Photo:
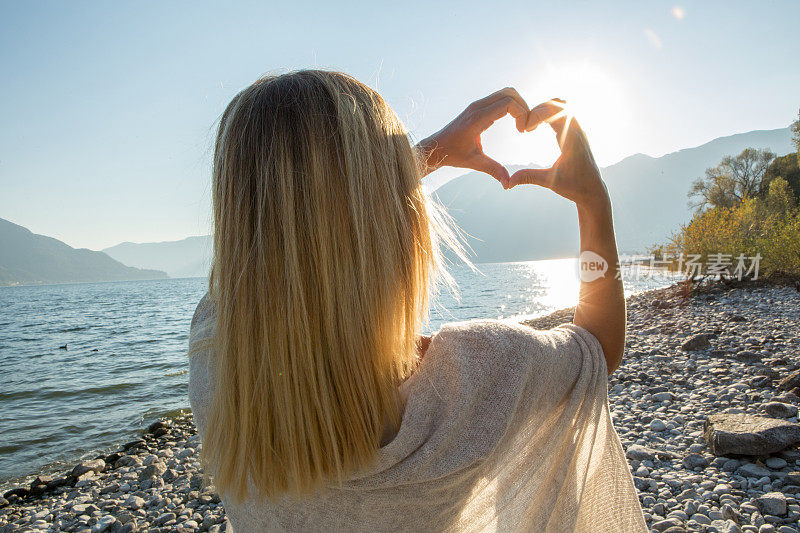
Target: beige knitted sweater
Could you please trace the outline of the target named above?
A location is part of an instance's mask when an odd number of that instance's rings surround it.
[[[401,427],[392,441],[380,449],[373,467],[354,474],[341,486],[331,487],[301,501],[249,501],[239,506],[222,501],[235,533],[270,531],[581,531],[638,532],[647,530],[623,450],[611,421],[607,401],[607,369],[599,342],[586,330],[568,323],[544,332],[510,321],[477,320],[444,324],[434,337],[416,372],[399,388],[405,404]],[[214,387],[213,354],[202,351],[190,355],[189,399],[202,441]],[[206,297],[195,312],[189,346],[210,331],[214,312]]]

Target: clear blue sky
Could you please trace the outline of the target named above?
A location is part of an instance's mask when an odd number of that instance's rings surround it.
[[[232,95],[266,71],[307,67],[334,68],[348,72],[381,91],[417,139],[434,132],[473,100],[505,86],[515,86],[530,103],[559,95],[575,101],[599,161],[604,166],[637,152],[659,155],[737,132],[785,127],[796,117],[800,101],[800,2],[569,2],[459,2],[455,3],[367,2],[167,2],[19,2],[0,3],[0,116],[0,216],[78,247],[97,249],[123,242],[174,240],[210,231],[210,153],[214,123]],[[553,142],[544,131],[520,137],[506,119],[485,135],[486,150],[504,163],[548,162],[554,158]]]

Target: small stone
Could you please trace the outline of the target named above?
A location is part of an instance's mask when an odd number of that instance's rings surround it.
[[[670,518],[654,522],[651,526],[651,530],[656,531],[662,533],[671,527],[680,526],[681,524],[680,520],[674,518]]]
[[[710,343],[708,335],[704,334],[700,334],[692,337],[687,340],[681,345],[681,349],[685,351],[694,351],[704,349],[710,347]]]
[[[800,370],[796,370],[785,377],[779,382],[778,387],[779,390],[783,390],[790,391],[800,386]]]
[[[100,517],[96,524],[91,528],[91,533],[102,533],[107,531],[116,521],[115,517],[110,515],[107,515]]]
[[[136,440],[125,443],[122,447],[124,451],[128,451],[134,449],[146,447],[146,441],[142,439],[136,439]]]
[[[17,487],[6,491],[2,496],[7,499],[11,499],[12,497],[23,498],[27,497],[30,493],[29,487]]]
[[[95,460],[86,461],[82,462],[75,466],[71,472],[71,476],[77,478],[83,475],[91,472],[94,473],[98,473],[102,472],[106,465],[105,461],[101,459],[93,459]]]
[[[140,471],[139,476],[139,480],[142,481],[152,477],[160,477],[166,472],[167,468],[165,464],[160,461],[156,461],[146,467]]]
[[[798,407],[790,404],[779,402],[770,402],[764,405],[764,409],[767,414],[773,417],[782,418],[791,418],[798,415]]]
[[[185,448],[176,454],[176,458],[180,460],[190,457],[195,454],[195,450],[191,448]]]
[[[130,495],[125,501],[123,505],[127,508],[135,510],[142,509],[146,503],[144,499],[140,497],[135,495]]]
[[[675,400],[675,395],[670,392],[660,392],[652,395],[653,400],[658,402],[673,401]]]
[[[703,514],[699,513],[694,513],[696,514],[691,515],[690,519],[695,521],[699,524],[703,525],[707,525],[711,524],[711,519],[707,516]]]
[[[701,455],[695,453],[691,453],[684,458],[682,462],[684,468],[691,470],[695,468],[705,468],[709,463],[708,459]]]
[[[117,468],[133,466],[142,466],[142,461],[138,456],[132,455],[121,456],[115,463],[113,467]]]
[[[635,444],[627,447],[626,455],[629,459],[641,461],[645,460],[649,460],[651,461],[655,459],[656,455],[656,451],[641,445]]]
[[[167,512],[169,513],[164,513],[160,515],[155,519],[154,523],[160,526],[165,524],[176,519],[176,514],[171,512]]]
[[[785,515],[787,510],[787,503],[785,495],[779,492],[771,492],[761,496],[756,499],[756,504],[761,512],[762,514],[780,516]]]
[[[788,465],[787,461],[781,458],[777,457],[771,457],[766,459],[765,463],[767,467],[772,469],[779,470],[786,467]]]
[[[162,429],[166,429],[170,427],[171,423],[167,420],[159,420],[150,424],[147,429],[147,433],[153,434],[157,432],[158,430]]]
[[[744,350],[736,353],[734,357],[738,360],[747,363],[754,363],[760,361],[762,357],[758,353],[748,350]]]
[[[771,472],[767,469],[759,465],[752,463],[746,463],[737,469],[736,473],[742,476],[750,478],[761,478],[766,477],[769,479]]]
[[[666,423],[662,420],[658,419],[655,419],[651,421],[650,425],[650,429],[653,431],[660,432],[665,431],[667,427]]]

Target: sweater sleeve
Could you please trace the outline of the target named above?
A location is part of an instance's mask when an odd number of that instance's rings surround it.
[[[205,431],[206,423],[212,400],[214,387],[213,360],[210,343],[213,336],[214,314],[214,307],[208,295],[206,294],[197,306],[191,324],[189,336],[189,377],[188,396],[195,423],[202,440]]]
[[[517,505],[514,496],[519,486],[525,486],[551,509],[548,514],[539,505],[519,513],[543,531],[570,529],[578,531],[593,531],[597,517],[603,517],[613,531],[642,531],[644,522],[621,445],[610,418],[607,394],[608,380],[606,363],[600,343],[589,331],[573,324],[563,324],[547,331],[511,329],[509,335],[515,338],[516,359],[527,374],[508,432],[497,447],[498,479],[502,480],[499,498],[510,498],[508,505]],[[572,527],[566,527],[564,516],[574,520]],[[522,358],[527,358],[529,366],[522,366]]]
[[[444,325],[431,342],[432,367],[439,362],[442,368],[436,369],[438,396],[444,399],[435,406],[442,434],[454,437],[440,441],[444,448],[438,470],[452,471],[467,465],[480,465],[482,478],[490,481],[475,489],[475,501],[491,502],[485,506],[474,504],[462,515],[465,521],[478,521],[492,515],[497,530],[590,531],[605,520],[609,531],[644,531],[644,522],[622,448],[611,421],[607,401],[607,371],[602,349],[596,338],[585,329],[568,323],[544,332],[512,321],[478,320]]]

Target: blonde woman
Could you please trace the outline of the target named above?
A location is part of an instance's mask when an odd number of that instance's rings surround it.
[[[555,99],[530,110],[514,89],[505,89],[476,102],[440,132],[413,147],[401,122],[376,92],[343,73],[309,70],[262,78],[236,95],[222,116],[215,148],[213,175],[214,255],[209,291],[198,306],[191,325],[189,397],[201,439],[203,466],[213,477],[234,531],[642,531],[645,525],[619,439],[612,426],[606,397],[607,375],[619,366],[624,346],[625,306],[621,282],[614,277],[617,256],[609,198],[582,131]],[[440,245],[459,247],[443,218],[420,184],[424,174],[442,165],[476,169],[494,176],[506,189],[532,182],[576,202],[581,232],[581,250],[598,254],[611,266],[604,278],[583,282],[574,322],[545,332],[508,321],[480,320],[446,324],[428,340],[420,338],[433,282],[443,272]],[[505,114],[512,114],[521,133],[548,122],[556,131],[563,154],[553,169],[520,171],[512,176],[482,152],[480,133]]]

